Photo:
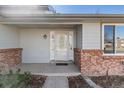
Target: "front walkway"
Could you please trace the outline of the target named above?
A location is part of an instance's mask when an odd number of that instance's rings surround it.
[[[64,66],[57,66],[53,63],[23,63],[19,65],[18,64],[17,68],[21,68],[21,70],[22,72],[27,71],[29,71],[33,74],[41,75],[52,76],[72,76],[81,74],[78,68],[72,63],[68,64],[70,65]]]
[[[43,87],[44,88],[69,88],[68,81],[67,77],[63,76],[51,76],[47,77],[47,78]]]

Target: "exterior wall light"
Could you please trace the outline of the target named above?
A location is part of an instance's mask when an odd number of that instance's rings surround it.
[[[42,38],[47,39],[47,35],[46,34],[42,36],[44,37]]]

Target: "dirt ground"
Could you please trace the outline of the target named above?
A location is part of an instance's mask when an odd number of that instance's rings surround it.
[[[46,77],[47,76],[37,75],[32,75],[32,79],[31,80],[28,84],[27,87],[30,88],[42,88],[43,84],[45,83]]]
[[[98,77],[93,76],[95,77],[90,77],[92,81],[96,83],[98,85],[104,88],[124,88],[124,76],[96,76]]]
[[[69,88],[90,88],[90,87],[85,81],[82,77],[83,76],[78,75],[80,76],[72,76],[68,77]]]

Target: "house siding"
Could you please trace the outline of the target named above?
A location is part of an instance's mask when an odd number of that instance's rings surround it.
[[[13,48],[18,48],[19,46],[19,32],[17,28],[15,27],[3,25],[0,25],[0,49]]]
[[[50,44],[50,39],[49,41],[50,37],[49,39],[50,34],[48,30],[42,29],[23,29],[21,30],[20,31],[20,47],[24,48],[23,49],[22,59],[22,63],[48,63],[50,60],[50,46],[49,48]],[[47,35],[47,39],[45,39],[44,40],[43,35]]]
[[[83,28],[82,33],[82,41],[83,39],[82,44],[82,49],[100,49],[101,47],[101,42],[100,33],[101,35],[100,29],[101,31],[100,27],[100,23],[83,23],[83,27],[82,30]]]

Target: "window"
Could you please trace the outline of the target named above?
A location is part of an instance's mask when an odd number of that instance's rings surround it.
[[[104,53],[109,54],[124,54],[124,25],[104,25]]]

